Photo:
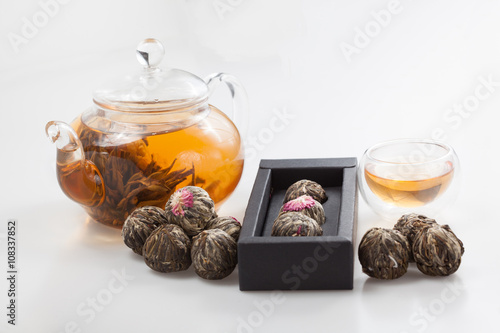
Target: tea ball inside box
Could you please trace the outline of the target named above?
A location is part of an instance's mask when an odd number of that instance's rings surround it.
[[[307,195],[311,197],[322,204],[328,200],[326,192],[321,185],[314,181],[304,179],[296,182],[289,187],[286,192],[283,202],[284,203],[297,198],[303,195]]]
[[[275,221],[272,228],[271,236],[290,236],[294,237],[309,236],[321,236],[323,233],[321,226],[313,219],[303,214],[295,212],[287,212],[280,215]]]
[[[326,219],[325,214],[323,207],[319,202],[315,200],[310,196],[306,195],[303,195],[295,199],[289,201],[282,205],[279,215],[289,212],[296,212],[301,213],[315,220],[320,225],[324,224]]]

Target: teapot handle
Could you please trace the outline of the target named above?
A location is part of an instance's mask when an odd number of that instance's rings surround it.
[[[248,118],[249,114],[248,109],[248,98],[245,90],[240,82],[232,75],[224,73],[214,73],[205,78],[205,82],[207,83],[209,91],[209,97],[213,93],[220,82],[224,82],[230,90],[233,104],[233,111],[230,117],[238,128],[241,137],[245,138],[248,125]]]

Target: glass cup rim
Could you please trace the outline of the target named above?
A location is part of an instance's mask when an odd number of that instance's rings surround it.
[[[444,160],[448,158],[453,154],[453,148],[449,145],[441,141],[430,139],[416,139],[408,138],[406,139],[397,139],[385,141],[379,143],[374,145],[366,150],[365,154],[368,159],[382,163],[386,164],[401,165],[421,165],[429,163],[434,163],[442,159]],[[433,145],[438,146],[445,149],[446,153],[441,156],[434,159],[423,162],[396,162],[388,161],[376,158],[371,155],[377,149],[388,146],[398,144],[405,144],[405,143]]]

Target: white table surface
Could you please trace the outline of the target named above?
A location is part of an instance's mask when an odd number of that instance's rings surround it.
[[[18,243],[17,326],[7,325],[6,239],[0,237],[0,332],[259,332],[477,332],[495,328],[500,311],[498,240],[500,226],[497,211],[499,195],[498,159],[500,89],[499,2],[489,1],[372,1],[228,1],[96,1],[74,1],[53,7],[46,23],[40,11],[44,10],[37,0],[15,3],[2,0],[0,14],[0,135],[3,149],[0,159],[0,234],[5,235],[7,219],[18,219]],[[240,184],[218,213],[242,219],[260,158],[360,157],[366,148],[380,141],[405,137],[430,137],[440,131],[457,152],[462,164],[461,188],[456,203],[441,213],[437,221],[449,224],[465,244],[466,251],[459,271],[447,278],[425,277],[413,265],[405,276],[395,281],[378,281],[364,275],[356,257],[353,291],[240,292],[237,271],[222,281],[204,281],[192,270],[169,275],[155,273],[121,243],[120,232],[88,221],[82,208],[64,196],[55,178],[55,147],[45,138],[44,127],[48,120],[70,121],[91,104],[91,91],[107,78],[136,70],[134,48],[141,39],[152,36],[164,41],[170,66],[186,69],[202,77],[217,71],[231,72],[246,85],[251,105],[248,135],[257,139],[248,145],[257,155],[247,160]],[[360,198],[356,247],[363,233],[372,226],[392,226],[378,218]],[[454,105],[473,101],[477,88],[485,92],[481,79],[493,81],[490,93],[462,115],[453,112]],[[14,33],[20,36],[26,20],[33,22],[34,15],[41,27],[15,49],[10,41]],[[214,97],[213,103],[228,111],[228,93],[222,89]],[[285,112],[290,115],[280,129],[268,132],[274,117]],[[389,8],[395,12],[383,24],[376,23],[374,13]],[[359,46],[349,59],[341,51],[346,45]],[[358,30],[373,29],[364,44]],[[116,276],[125,273],[128,279],[118,281]]]

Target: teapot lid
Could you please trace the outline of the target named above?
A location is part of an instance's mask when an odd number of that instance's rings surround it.
[[[149,37],[137,45],[136,56],[143,69],[138,75],[128,77],[116,86],[108,89],[101,89],[94,92],[93,98],[95,103],[104,108],[122,111],[162,111],[184,109],[206,101],[208,97],[208,87],[202,79],[188,72],[177,69],[159,67],[164,55],[164,46],[157,40]]]

